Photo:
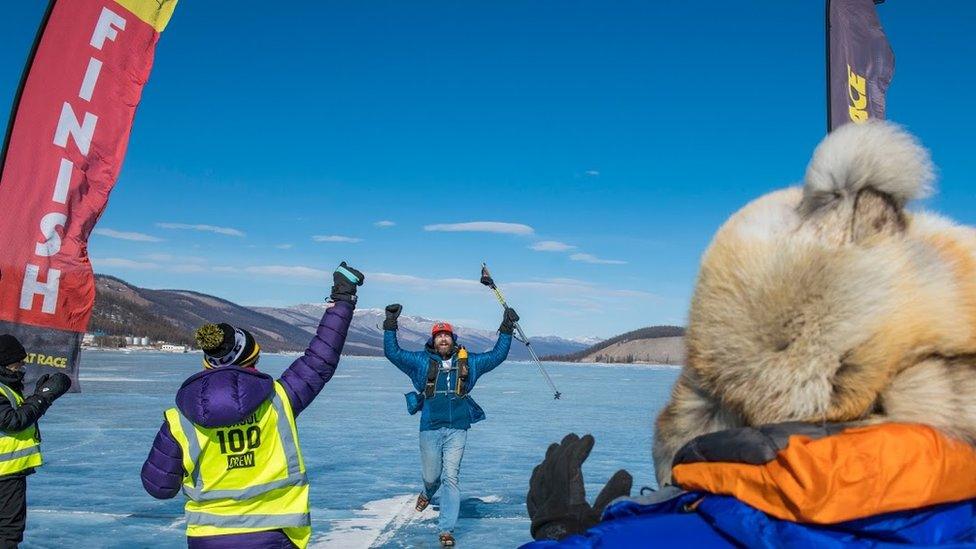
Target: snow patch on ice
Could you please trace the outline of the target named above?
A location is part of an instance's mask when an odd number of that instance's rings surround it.
[[[431,506],[420,514],[414,509],[416,494],[403,495],[367,502],[362,509],[354,511],[355,518],[332,520],[332,530],[313,540],[311,547],[369,548],[382,545],[389,542],[400,528],[408,524],[429,519],[435,519],[436,515]]]

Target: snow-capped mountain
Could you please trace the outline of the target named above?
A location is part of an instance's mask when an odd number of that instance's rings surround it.
[[[591,336],[589,337],[571,338],[572,341],[580,343],[587,346],[592,346],[604,341],[605,338]]]
[[[384,309],[356,309],[344,352],[356,355],[383,356],[383,322],[385,315]],[[286,308],[254,308],[259,312],[293,325],[313,334],[325,309],[324,303],[298,305]],[[410,350],[421,350],[429,337],[431,328],[435,320],[417,316],[401,315],[399,319],[398,339],[402,348]],[[528,334],[533,346],[539,356],[573,353],[589,347],[587,343],[554,336],[534,336]],[[460,342],[473,352],[482,352],[491,348],[497,338],[497,331],[480,329],[454,325]],[[531,358],[524,345],[514,341],[509,357],[514,360],[523,360]]]

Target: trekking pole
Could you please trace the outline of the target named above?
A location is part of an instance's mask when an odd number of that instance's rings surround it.
[[[554,394],[554,399],[560,399],[561,394],[557,389],[531,344],[518,322],[514,322],[514,327],[517,333],[516,339],[524,343],[530,355],[538,367]],[[480,282],[492,290],[500,303],[504,309],[509,308],[503,295],[496,285],[487,268],[486,264],[483,262]]]

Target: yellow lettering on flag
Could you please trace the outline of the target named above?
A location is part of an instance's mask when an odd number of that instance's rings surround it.
[[[854,73],[850,65],[847,65],[849,86],[849,96],[850,100],[849,109],[849,117],[853,122],[858,123],[867,121],[869,117],[867,106],[868,101],[866,87],[866,80],[864,77]]]
[[[154,28],[157,32],[161,33],[167,25],[176,7],[177,0],[115,0],[115,2],[124,7],[129,11]]]
[[[67,362],[68,358],[65,356],[46,355],[38,353],[28,353],[25,363],[30,364],[34,364],[54,367],[62,369],[67,368]]]

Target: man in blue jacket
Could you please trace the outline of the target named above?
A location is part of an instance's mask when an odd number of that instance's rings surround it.
[[[452,533],[458,517],[460,499],[458,476],[468,430],[472,424],[485,418],[484,412],[469,395],[477,379],[500,365],[508,356],[515,323],[520,319],[511,307],[505,310],[499,336],[492,350],[484,353],[468,353],[458,342],[452,326],[443,322],[435,323],[424,351],[412,352],[402,350],[397,343],[397,319],[403,309],[400,304],[386,306],[386,318],[384,322],[384,355],[400,370],[409,376],[417,392],[407,394],[408,409],[412,415],[421,409],[420,434],[421,464],[424,488],[416,500],[416,511],[424,511],[433,495],[442,486],[439,522],[439,538],[442,546],[454,546],[454,539]]]

